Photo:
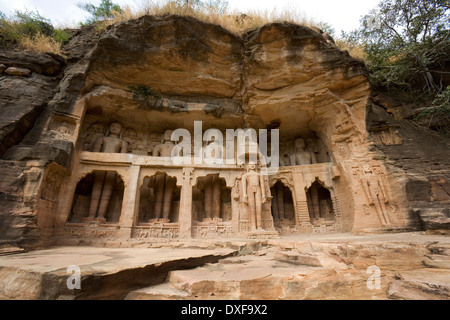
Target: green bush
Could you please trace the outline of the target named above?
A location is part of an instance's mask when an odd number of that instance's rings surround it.
[[[52,52],[57,54],[61,54],[61,45],[69,40],[70,36],[67,32],[62,29],[55,29],[51,23],[50,20],[40,15],[39,12],[27,11],[16,11],[14,15],[9,17],[0,11],[0,45],[5,46],[16,46],[22,49],[37,52]]]
[[[131,89],[132,93],[136,95],[141,96],[145,98],[152,96],[159,99],[160,97],[161,96],[157,93],[152,91],[152,89],[148,86],[144,85],[140,84],[142,85],[134,86],[130,86],[127,88]]]
[[[16,11],[15,16],[17,23],[17,27],[20,33],[30,37],[36,36],[39,32],[40,33],[46,36],[52,36],[54,32],[54,28],[52,25],[50,20],[40,15],[39,12],[27,11],[24,12],[20,11]]]
[[[429,119],[433,117],[438,118],[435,120],[450,120],[450,85],[442,93],[438,94],[432,103],[431,107],[425,109],[420,112],[416,117],[417,120]]]
[[[55,29],[53,36],[54,39],[62,44],[68,42],[70,38],[70,36],[65,30],[61,29],[57,28],[59,29]]]
[[[16,44],[25,38],[33,38],[39,35],[42,35],[48,37],[52,37],[55,35],[56,31],[50,21],[50,20],[40,15],[39,12],[27,11],[16,11],[13,17],[9,17],[0,12],[0,40],[3,45],[12,44]],[[59,36],[61,36],[61,32],[59,32]]]

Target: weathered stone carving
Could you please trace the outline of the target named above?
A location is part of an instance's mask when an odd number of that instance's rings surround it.
[[[154,226],[146,227],[137,227],[133,228],[132,234],[132,238],[142,238],[140,239],[149,238],[158,238],[173,239],[178,237],[179,233],[179,227],[175,224],[170,224],[165,223],[161,224],[155,224]]]
[[[272,188],[272,193],[273,197],[272,202],[272,211],[274,219],[279,220],[284,220],[285,218],[284,196],[284,187],[282,184],[278,183]]]
[[[221,219],[221,180],[218,175],[209,175],[204,178],[199,180],[198,188],[204,192],[204,209],[205,215],[202,221],[208,221],[212,219]]]
[[[299,138],[295,140],[295,150],[294,154],[291,158],[291,162],[296,165],[305,165],[316,164],[317,160],[314,152],[308,151],[306,149],[306,144],[304,139],[303,138]]]
[[[110,201],[114,185],[117,179],[117,172],[96,171],[95,174],[94,182],[92,190],[90,207],[88,219],[105,219],[106,211]],[[93,152],[114,153],[124,153],[128,152],[128,144],[120,138],[122,130],[122,126],[116,122],[110,125],[109,135],[98,138],[94,145]]]
[[[58,115],[56,115],[51,120],[49,125],[48,130],[53,133],[55,138],[57,139],[64,140],[69,140],[73,135],[76,124],[74,120],[70,118]]]
[[[374,142],[378,145],[387,145],[385,146],[394,145],[398,145],[402,144],[402,140],[399,136],[397,132],[390,128],[389,129],[373,132],[371,133]]]
[[[317,183],[314,183],[310,188],[308,193],[307,194],[309,211],[315,219],[319,219],[320,217],[319,199],[318,192]]]
[[[263,230],[262,214],[263,204],[267,202],[265,186],[265,182],[263,177],[257,170],[257,165],[253,164],[250,164],[247,173],[242,176],[243,197],[244,197],[243,201],[248,204],[249,210],[250,226],[252,231]]]
[[[366,196],[369,202],[370,206],[374,206],[380,220],[383,226],[388,226],[391,224],[390,222],[386,205],[390,201],[385,190],[383,183],[378,175],[374,174],[372,168],[368,165],[364,165],[362,169],[363,171],[363,176],[361,177],[361,181]]]
[[[136,154],[148,155],[147,154],[147,148],[146,144],[136,131],[136,130],[129,128],[125,131],[124,135],[123,140],[128,143],[128,147],[130,151]]]
[[[171,157],[172,151],[174,149],[175,145],[171,138],[173,131],[171,130],[166,130],[164,133],[161,144],[154,147],[153,152],[153,156],[156,157]]]
[[[83,150],[88,151],[93,151],[95,143],[96,143],[97,139],[104,136],[104,124],[96,122],[90,125],[87,130],[87,134],[85,138],[83,146]]]
[[[41,199],[43,199],[52,202],[56,202],[58,195],[61,183],[62,176],[57,173],[49,172],[44,182],[44,186],[41,193]]]
[[[172,210],[173,197],[176,184],[176,178],[170,177],[164,173],[158,173],[150,179],[148,186],[154,189],[154,218],[150,221],[155,221],[170,222],[170,214]]]

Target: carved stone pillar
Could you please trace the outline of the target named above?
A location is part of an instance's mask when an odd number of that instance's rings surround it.
[[[138,206],[137,206],[139,186],[138,187],[140,171],[140,166],[134,166],[134,165],[130,167],[129,173],[128,184],[125,189],[124,194],[124,201],[121,214],[120,225],[119,237],[127,239],[131,237],[133,225],[136,218],[138,214]]]
[[[296,201],[295,206],[295,214],[296,224],[297,228],[304,232],[308,232],[312,231],[312,227],[309,215],[307,200],[307,197],[305,189],[306,186],[303,175],[302,173],[293,172],[293,178],[295,193],[295,197]]]
[[[182,184],[180,204],[179,221],[179,238],[186,239],[192,238],[192,188],[193,190],[192,181],[194,169],[190,168],[184,168],[183,171],[183,179]]]
[[[56,217],[55,223],[55,227],[58,229],[63,228],[70,216],[75,193],[77,185],[79,181],[76,178],[72,177],[71,182],[61,185],[60,193],[65,201],[58,201],[57,211],[58,213]],[[60,231],[62,230],[58,230],[58,232]]]
[[[342,215],[341,210],[340,203],[338,199],[334,193],[332,195],[332,201],[335,217],[337,233],[342,231]]]
[[[234,186],[232,190],[232,224],[233,232],[237,235],[240,231],[239,227],[240,215],[240,210],[241,188],[241,178],[237,178]]]

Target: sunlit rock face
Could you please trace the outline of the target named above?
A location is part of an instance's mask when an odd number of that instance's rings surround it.
[[[364,65],[339,49],[319,31],[291,24],[275,23],[237,36],[218,26],[179,16],[144,17],[109,27],[100,35],[90,27],[77,31],[65,48],[67,65],[60,64],[47,73],[16,62],[31,59],[20,55],[13,61],[0,61],[6,66],[28,67],[32,75],[4,75],[15,94],[14,81],[22,81],[37,89],[45,103],[26,120],[32,124],[19,131],[22,115],[13,112],[5,126],[10,126],[16,137],[2,136],[4,174],[0,178],[1,236],[5,243],[31,247],[68,243],[79,244],[81,240],[92,244],[160,238],[272,238],[294,234],[352,232],[392,232],[416,229],[428,225],[437,230],[448,227],[448,218],[442,210],[448,202],[448,165],[430,182],[417,166],[406,169],[390,159],[397,147],[403,149],[404,162],[419,147],[407,144],[419,131],[396,129],[401,126],[372,102],[372,94]],[[218,128],[226,145],[226,130],[250,129],[259,130],[279,130],[279,142],[270,136],[268,141],[277,146],[280,156],[280,169],[269,176],[259,176],[266,164],[260,158],[255,171],[240,165],[173,164],[167,156],[175,144],[165,135],[178,129],[184,129],[195,139],[195,122],[201,122],[201,133]],[[419,199],[413,196],[421,181],[429,194]],[[436,140],[444,153],[448,151],[448,142]],[[11,102],[15,109],[27,103],[23,99]],[[424,211],[433,200],[434,212]],[[121,126],[118,132],[111,129],[113,124]]]

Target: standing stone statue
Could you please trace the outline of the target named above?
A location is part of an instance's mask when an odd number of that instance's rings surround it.
[[[218,174],[216,175],[208,175],[207,177],[203,178],[199,186],[204,192],[204,203],[205,215],[204,220],[217,219],[221,219],[221,181]]]
[[[320,214],[320,210],[319,199],[318,188],[317,183],[313,183],[309,190],[308,194],[307,192],[307,197],[309,205],[310,213],[311,213],[313,218],[316,219],[320,219],[321,215]]]
[[[263,231],[262,222],[262,212],[263,204],[267,202],[264,177],[259,173],[257,171],[257,166],[254,164],[250,164],[249,169],[247,173],[243,175],[242,179],[242,183],[244,200],[248,205],[249,209],[249,214],[251,231]]]
[[[295,151],[291,161],[294,165],[305,165],[316,164],[317,160],[314,152],[307,151],[306,148],[306,144],[304,139],[303,138],[299,138],[295,140]]]
[[[387,210],[386,205],[389,201],[383,184],[379,176],[373,173],[372,168],[368,165],[363,166],[363,175],[361,179],[363,186],[364,191],[368,199],[371,206],[375,206],[376,211],[381,221],[383,226],[387,226],[391,224],[390,223]]]
[[[117,177],[117,172],[111,172],[97,171],[95,174],[91,198],[89,214],[88,218],[92,220],[96,218],[101,220],[105,218],[106,213],[112,193]],[[121,139],[122,126],[117,123],[110,124],[109,134],[106,136],[98,138],[94,145],[93,152],[112,153],[128,153],[128,144]]]
[[[152,155],[155,157],[171,157],[172,155],[172,150],[174,149],[175,145],[173,141],[171,139],[173,131],[171,130],[166,130],[164,133],[163,138],[161,144],[154,147]]]
[[[155,200],[154,207],[154,219],[158,221],[170,222],[170,215],[172,207],[173,197],[174,192],[176,185],[176,178],[170,177],[164,173],[159,173],[150,179],[149,186],[154,189]]]
[[[273,215],[274,219],[279,220],[284,220],[285,218],[284,194],[284,187],[281,183],[277,183],[273,186],[272,191],[273,198],[272,201],[272,207]]]

